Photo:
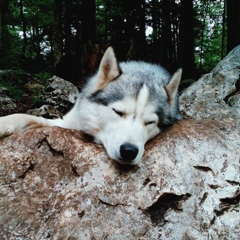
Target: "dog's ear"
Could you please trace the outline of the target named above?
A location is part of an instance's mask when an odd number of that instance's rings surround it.
[[[171,104],[174,100],[178,91],[178,89],[180,82],[182,74],[182,70],[181,68],[179,69],[174,73],[169,82],[166,86],[165,88],[167,92],[169,101],[170,103]]]
[[[105,52],[100,64],[100,66],[97,74],[98,80],[98,89],[100,90],[104,88],[107,84],[117,78],[121,73],[114,51],[112,47],[109,47]]]

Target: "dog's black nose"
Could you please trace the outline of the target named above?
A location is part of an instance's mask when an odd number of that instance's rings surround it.
[[[129,162],[135,159],[138,154],[138,150],[137,146],[134,145],[129,143],[125,143],[120,146],[120,152],[121,160],[128,162]]]

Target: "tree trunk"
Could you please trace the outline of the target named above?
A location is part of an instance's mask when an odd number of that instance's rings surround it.
[[[39,27],[37,23],[34,27],[35,29],[34,33],[35,35],[35,46],[37,58],[40,58],[41,56],[41,48],[40,44],[41,46],[40,39],[41,39],[40,36]]]
[[[96,17],[95,15],[96,11],[96,7],[95,0],[83,0],[82,3],[82,38],[83,44],[90,42],[93,44],[96,42]]]
[[[162,20],[162,29],[161,48],[162,62],[164,66],[168,68],[172,65],[173,61],[172,41],[171,22],[170,16],[171,8],[172,1],[167,0],[163,0],[162,3],[162,15],[163,13]]]
[[[146,27],[145,6],[145,0],[134,0],[128,3],[127,2],[127,6],[130,10],[127,13],[127,23],[128,27],[125,29],[129,29],[126,31],[130,33],[130,45],[129,50],[127,54],[127,59],[132,60],[130,59],[139,60],[145,59],[146,55],[146,38],[145,33]]]
[[[202,6],[200,14],[202,16],[203,20],[203,25],[201,29],[201,33],[200,40],[201,38],[200,45],[200,52],[199,56],[200,62],[199,67],[200,65],[200,71],[202,71],[203,65],[203,61],[204,45],[205,41],[204,40],[206,24],[206,21],[207,23],[206,18],[207,14],[205,13],[209,12],[209,4],[208,0],[206,1],[204,6]]]
[[[194,20],[193,1],[191,0],[181,0],[181,4],[180,25],[180,45],[179,54],[181,67],[183,68],[183,72],[185,77],[190,77],[190,78],[194,76],[195,69],[194,54]]]
[[[24,14],[24,9],[23,11],[24,7],[23,0],[20,0],[20,16],[22,24],[23,36],[23,40],[22,53],[22,57],[25,58],[26,56],[27,38],[26,30],[27,32],[26,20]]]
[[[238,0],[227,0],[227,52],[229,52],[235,47],[240,44],[240,1]]]
[[[54,34],[53,40],[54,54],[54,68],[55,70],[57,66],[60,62],[63,55],[63,42],[62,23],[62,0],[54,0],[54,30],[53,28]]]
[[[7,12],[9,5],[9,0],[0,0],[0,68],[4,69],[8,67],[8,58],[9,34],[7,24]]]
[[[139,28],[138,35],[140,42],[140,43],[143,47],[145,44],[145,34],[146,26],[145,9],[145,0],[139,0],[138,3],[137,13],[138,17],[138,22]]]
[[[161,30],[162,30],[160,26],[161,26],[162,14],[160,3],[158,0],[154,0],[150,2],[150,15],[152,19],[151,20],[151,26],[153,30],[151,38],[152,42],[151,47],[151,57],[153,62],[160,63],[162,58],[161,59],[162,53],[161,55],[160,37],[162,34]]]
[[[222,60],[225,54],[226,49],[225,40],[226,35],[225,31],[226,27],[225,28],[226,22],[226,0],[224,0],[224,7],[222,17],[223,21],[222,22],[222,39],[221,43],[222,41],[221,52],[221,58]]]
[[[71,1],[65,1],[65,5],[64,20],[64,32],[65,36],[64,53],[67,55],[71,54],[72,49],[73,51],[72,35],[71,28],[72,14],[71,15],[72,10],[71,8],[72,4]]]

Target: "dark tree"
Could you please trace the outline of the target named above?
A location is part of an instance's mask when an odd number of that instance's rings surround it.
[[[144,46],[145,44],[145,36],[146,24],[145,7],[145,0],[138,0],[136,4],[136,22],[137,20],[136,26],[137,32],[137,36],[139,40],[140,44]]]
[[[160,42],[161,34],[161,27],[162,21],[161,23],[162,16],[162,12],[161,3],[157,0],[151,0],[153,1],[149,2],[149,13],[150,17],[148,20],[148,25],[152,27],[152,33],[150,37],[151,47],[151,53],[152,61],[155,62],[161,62],[161,55],[162,57],[161,50],[161,46]]]
[[[25,58],[26,56],[27,40],[27,33],[26,35],[27,27],[26,20],[24,14],[24,5],[23,0],[20,0],[20,16],[22,24],[23,38],[22,54],[22,57]]]
[[[215,64],[226,54],[226,44],[229,51],[240,43],[240,0],[220,0],[216,1],[204,0],[123,0],[119,1],[107,0],[43,0],[39,1],[27,0],[0,0],[0,68],[19,67],[27,71],[38,72],[49,72],[51,68],[53,73],[74,82],[95,71],[104,50],[110,45],[114,47],[117,55],[120,60],[132,59],[150,61],[161,64],[173,72],[178,66],[183,68],[184,77],[195,77],[195,67],[199,74],[204,71],[210,71]],[[146,28],[149,32],[146,37]]]
[[[96,17],[95,15],[96,11],[96,7],[95,0],[82,0],[82,20],[81,24],[82,34],[82,40],[83,44],[85,44],[89,42],[89,41],[94,44],[96,41]]]
[[[231,51],[233,48],[240,44],[240,1],[238,0],[227,0],[227,52]]]
[[[225,31],[226,27],[226,0],[224,0],[224,3],[222,17],[222,37],[221,41],[222,39],[221,44],[221,58],[222,60],[226,51],[226,43],[225,45],[226,41],[225,42],[226,34],[226,29]]]
[[[183,69],[184,76],[189,77],[193,77],[194,75],[195,66],[194,59],[194,20],[193,1],[191,0],[181,0],[181,4],[180,23],[180,38],[179,53],[180,65]]]
[[[130,45],[129,50],[127,54],[127,58],[130,59],[145,59],[146,57],[146,38],[145,34],[146,26],[146,5],[145,0],[134,0],[126,3],[127,8],[129,8],[128,12],[127,10],[126,21],[127,19],[126,26],[127,24],[126,31],[126,37],[128,37]]]
[[[9,33],[7,23],[8,16],[7,16],[9,4],[9,0],[0,0],[0,39],[0,67],[2,68],[6,68],[8,64],[8,60],[7,62],[8,56],[9,36]]]
[[[71,53],[73,45],[72,42],[72,33],[71,29],[72,19],[72,1],[64,1],[64,35],[65,40],[64,47],[64,51],[67,55]]]
[[[171,19],[171,5],[174,4],[174,1],[170,0],[163,0],[162,3],[162,29],[161,48],[161,61],[165,66],[166,67],[171,68],[169,67],[173,65],[173,49],[171,24],[172,24]]]
[[[62,22],[63,4],[62,0],[54,0],[54,34],[53,38],[54,62],[54,70],[60,62],[62,58],[63,54],[63,35]]]

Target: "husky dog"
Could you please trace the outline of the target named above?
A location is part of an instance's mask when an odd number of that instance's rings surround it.
[[[110,158],[111,158],[123,164],[135,165],[139,163],[143,155],[145,143],[157,135],[165,128],[182,118],[179,110],[178,91],[182,70],[180,69],[171,77],[165,69],[159,66],[143,62],[138,62],[134,61],[118,63],[113,50],[110,46],[102,58],[98,72],[90,79],[79,96],[73,108],[61,119],[51,120],[25,114],[15,114],[3,117],[0,117],[0,138],[9,135],[15,131],[21,129],[43,126],[59,126],[65,128],[80,130],[89,135],[93,136],[96,141],[103,144]]]

